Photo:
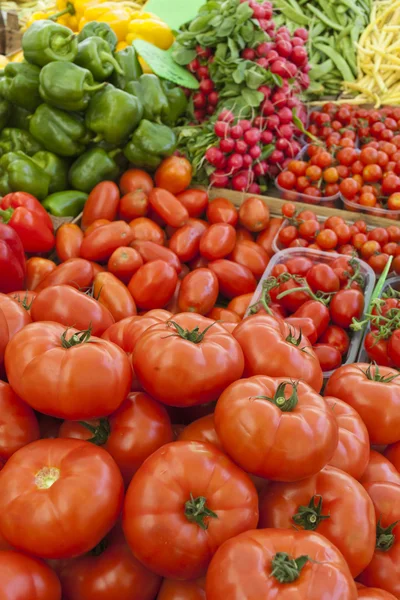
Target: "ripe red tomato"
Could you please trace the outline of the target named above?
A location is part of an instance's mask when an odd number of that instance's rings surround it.
[[[338,441],[338,426],[331,410],[324,400],[308,385],[300,380],[257,376],[235,382],[225,390],[218,400],[215,412],[215,428],[225,450],[232,459],[246,471],[260,477],[280,481],[296,481],[317,473],[332,457]],[[293,438],[298,440],[297,453],[290,452]],[[325,424],[323,428],[317,426],[320,422]],[[306,428],[301,423],[307,423]]]
[[[389,367],[393,366],[392,362],[388,354],[388,339],[381,339],[377,340],[374,336],[373,332],[368,332],[365,338],[364,343],[364,347],[367,353],[370,360],[375,362],[381,366]]]
[[[38,600],[61,600],[61,587],[59,579],[52,569],[39,559],[18,552],[10,551],[0,551],[0,591],[2,600],[29,600],[34,598]]]
[[[167,190],[173,194],[177,194],[184,191],[190,185],[192,177],[192,167],[189,161],[184,157],[172,156],[163,160],[162,162],[155,172],[155,182],[158,187]]]
[[[0,463],[5,463],[12,454],[24,446],[40,438],[39,426],[34,411],[17,396],[8,383],[0,380],[0,409],[2,417],[2,426],[0,429]]]
[[[371,448],[369,461],[367,467],[359,481],[363,484],[376,481],[382,481],[394,483],[400,486],[400,474],[392,463],[384,456],[380,453],[372,449]]]
[[[210,444],[180,441],[166,445],[153,453],[137,471],[127,491],[123,514],[123,526],[127,541],[136,557],[148,568],[157,574],[176,579],[192,579],[204,575],[211,559],[219,546],[228,539],[257,526],[258,518],[258,498],[256,490],[249,477],[224,454]],[[161,531],[163,542],[161,547],[159,542]]]
[[[122,194],[126,194],[133,191],[144,191],[147,195],[152,190],[154,186],[153,181],[150,175],[146,172],[142,170],[138,169],[130,169],[125,171],[121,177],[119,182],[119,186]]]
[[[125,284],[129,283],[130,279],[143,263],[143,260],[138,251],[131,247],[125,247],[123,246],[116,249],[111,256],[107,264],[108,271],[117,277]]]
[[[171,227],[180,227],[186,224],[189,218],[189,213],[181,202],[170,192],[164,189],[157,187],[150,192],[149,197],[150,206],[155,212],[162,219]]]
[[[327,466],[318,473],[301,481],[286,483],[270,483],[260,497],[260,528],[289,529],[293,527],[317,532],[325,537],[339,549],[345,558],[353,577],[358,576],[367,566],[371,560],[375,549],[375,534],[376,524],[373,505],[371,500],[361,484],[348,474],[332,466]]]
[[[327,384],[325,391],[326,395],[337,397],[351,405],[360,415],[367,427],[370,438],[371,444],[389,444],[400,440],[400,414],[398,408],[400,401],[400,382],[397,371],[393,369],[360,363],[352,365],[344,365],[334,372]],[[375,401],[379,397],[379,404]]]
[[[202,190],[192,188],[177,194],[177,199],[181,202],[188,212],[191,218],[196,218],[201,216],[204,212],[207,207],[208,203],[208,196],[206,192]]]
[[[132,362],[136,374],[142,386],[151,396],[168,405],[175,406],[190,406],[214,401],[227,386],[242,375],[244,364],[243,354],[237,341],[220,325],[203,316],[189,313],[177,314],[170,322],[157,324],[146,331],[137,342]],[[218,360],[214,359],[217,352]]]
[[[214,306],[218,296],[219,289],[217,276],[209,269],[204,269],[200,268],[187,274],[182,281],[178,298],[179,312],[191,312],[205,315],[211,311]]]
[[[213,200],[208,204],[207,211],[207,219],[211,224],[218,223],[226,223],[231,225],[235,227],[237,223],[239,218],[239,214],[237,209],[234,204],[227,199],[221,197]]]
[[[208,260],[212,261],[224,258],[232,252],[236,243],[236,232],[233,226],[226,223],[217,223],[212,225],[201,235],[199,248],[200,254]]]
[[[222,451],[224,451],[223,447],[215,429],[214,418],[214,414],[208,414],[192,422],[191,424],[187,425],[179,435],[178,440],[183,441],[189,441],[206,442],[212,444]]]
[[[209,263],[208,267],[214,272],[217,277],[221,294],[230,299],[243,294],[254,292],[257,285],[256,279],[250,269],[244,266],[226,259],[220,259]]]
[[[0,293],[0,308],[7,323],[9,342],[14,337],[16,333],[23,329],[26,325],[30,324],[32,320],[28,311],[15,299],[5,294]]]
[[[231,323],[236,324],[241,322],[241,317],[235,312],[233,310],[222,307],[216,306],[206,316],[210,319],[214,321],[220,321],[222,326],[227,323]]]
[[[322,335],[319,340],[322,344],[327,344],[336,348],[337,348],[342,355],[346,354],[349,348],[350,342],[349,336],[346,331],[342,328],[335,325],[329,325],[326,330]]]
[[[200,240],[207,227],[206,223],[203,226],[199,220],[198,223],[189,223],[184,226],[176,230],[169,240],[168,244],[170,249],[175,253],[182,262],[186,263],[196,258],[199,253]]]
[[[205,577],[190,581],[179,581],[167,579],[164,579],[156,600],[206,600],[205,589]]]
[[[358,589],[358,600],[396,600],[396,597],[382,589],[374,588],[369,588],[362,586],[361,588],[361,584],[357,584],[360,585],[360,589]]]
[[[91,263],[87,260],[80,258],[72,258],[67,260],[50,271],[37,285],[33,288],[37,293],[47,287],[64,284],[66,285],[70,285],[78,289],[83,289],[87,288],[91,285],[93,278],[93,268]]]
[[[161,309],[156,309],[146,313],[144,316],[135,316],[126,318],[113,325],[103,333],[102,338],[114,343],[126,352],[128,356],[132,353],[139,338],[146,329],[155,324],[169,320],[172,316],[171,312]]]
[[[328,326],[330,318],[329,309],[322,303],[318,301],[312,300],[308,300],[294,313],[293,313],[292,317],[297,318],[310,318],[313,322],[315,326],[318,339],[321,336]]]
[[[347,564],[342,555],[332,543],[317,533],[306,531],[264,529],[253,531],[248,531],[228,541],[218,550],[210,564],[206,580],[206,600],[249,600],[265,598],[291,597],[312,600],[337,600],[357,600],[357,590]]]
[[[80,332],[71,328],[66,331],[64,326],[54,322],[36,322],[25,327],[8,344],[5,356],[5,367],[9,382],[16,394],[36,410],[60,418],[79,419],[100,417],[115,411],[125,398],[130,388],[132,376],[129,360],[121,349],[107,341],[94,337],[90,337],[89,332]]]
[[[330,309],[331,319],[334,324],[346,329],[348,329],[352,323],[353,318],[356,319],[360,319],[362,315],[364,307],[364,297],[362,291],[355,289],[342,289],[334,295],[330,303]]]
[[[56,264],[52,261],[44,258],[38,257],[33,257],[28,259],[26,263],[26,288],[29,290],[35,290],[39,283],[49,274],[56,269]]]
[[[389,460],[391,461],[395,468],[396,468],[398,472],[400,468],[400,443],[398,442],[391,445],[389,445],[385,452],[385,457]]]
[[[314,292],[321,291],[321,292],[330,293],[338,291],[340,287],[339,279],[331,267],[327,264],[322,263],[318,263],[313,265],[307,274],[306,279],[311,288]]]
[[[271,377],[286,377],[296,379],[302,379],[318,392],[321,388],[323,378],[321,368],[308,340],[304,336],[301,340],[300,332],[279,319],[266,315],[259,314],[249,317],[242,321],[234,331],[234,336],[243,350],[245,362],[245,376],[260,375],[267,375]],[[274,352],[269,351],[274,347]]]
[[[140,217],[132,220],[129,224],[129,226],[132,232],[132,240],[145,240],[152,241],[163,246],[165,242],[165,233],[163,229],[156,223],[152,220],[145,217]]]
[[[106,451],[87,442],[69,439],[47,439],[34,442],[17,451],[8,461],[0,472],[0,481],[3,492],[0,499],[1,512],[0,523],[2,534],[13,547],[46,558],[72,558],[90,550],[99,542],[115,523],[122,507],[123,497],[123,481],[117,465]]]
[[[118,213],[120,218],[127,221],[130,221],[136,218],[145,217],[148,212],[149,206],[148,195],[143,191],[137,190],[125,194],[121,199],[118,206]]]
[[[118,206],[120,199],[120,193],[117,185],[112,181],[102,181],[93,188],[89,195],[84,207],[82,217],[82,229],[84,230],[97,219],[106,219],[112,222],[116,217]]]
[[[149,310],[151,309],[162,308],[168,304],[174,293],[178,278],[176,271],[171,265],[162,260],[155,260],[145,264],[139,268],[133,276],[128,285],[128,289],[132,296],[136,304],[139,308]]]
[[[251,197],[246,199],[240,207],[239,212],[239,217],[240,223],[250,231],[253,232],[260,232],[268,226],[270,219],[269,209],[266,203],[260,198],[255,197]]]
[[[178,275],[179,275],[182,270],[182,266],[180,261],[176,254],[172,250],[152,241],[144,240],[135,240],[131,242],[131,247],[138,251],[142,258],[144,263],[159,260],[161,260],[165,262],[175,269]]]
[[[244,294],[233,299],[229,303],[227,309],[235,312],[243,319],[246,312],[248,308],[251,303],[253,296],[252,292],[248,294]]]
[[[324,229],[318,233],[315,239],[316,244],[323,250],[328,250],[336,248],[338,241],[338,237],[335,231],[328,229]]]
[[[306,275],[313,265],[312,261],[306,257],[296,256],[286,261],[285,265],[281,264],[275,266],[281,268],[286,267],[284,272],[288,272],[295,275],[304,276]]]
[[[93,231],[84,237],[81,247],[81,257],[90,260],[98,262],[106,262],[117,248],[121,246],[128,246],[133,239],[133,233],[131,227],[124,221],[116,221],[98,228]]]
[[[258,280],[262,276],[269,262],[269,258],[264,249],[253,241],[244,240],[244,241],[236,243],[231,255],[231,260],[248,268]]]
[[[322,371],[325,372],[333,370],[337,368],[341,365],[342,361],[342,357],[338,349],[333,346],[327,344],[319,343],[313,345],[313,349],[319,361]]]
[[[84,235],[81,228],[77,225],[73,223],[65,223],[58,228],[56,234],[56,252],[61,262],[62,262],[71,258],[78,258],[80,255],[80,251]]]

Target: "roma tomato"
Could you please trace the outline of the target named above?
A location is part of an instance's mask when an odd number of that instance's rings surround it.
[[[52,261],[44,258],[38,257],[33,257],[28,259],[26,263],[26,286],[28,290],[35,290],[41,281],[56,269],[56,264]]]
[[[379,587],[393,594],[396,598],[400,598],[400,486],[392,483],[382,482],[372,482],[365,484],[365,488],[372,500],[375,510],[377,523],[375,552],[370,563],[359,577],[360,582],[371,587]]]
[[[145,217],[148,211],[149,207],[148,195],[143,191],[131,191],[122,197],[119,203],[118,209],[119,217],[124,220],[129,221],[141,217]]]
[[[322,334],[319,341],[324,344],[328,344],[338,349],[341,354],[343,355],[347,353],[350,343],[349,337],[346,331],[342,328],[335,325],[329,325],[326,329]]]
[[[21,330],[32,321],[30,314],[17,300],[5,294],[0,293],[0,308],[6,320],[8,329],[8,336],[9,342],[13,338],[15,334]]]
[[[113,320],[117,322],[125,318],[133,316],[137,314],[136,306],[133,298],[130,292],[123,282],[120,281],[113,273],[103,272],[97,274],[94,280],[93,290],[94,296],[106,311],[112,315]],[[105,331],[104,329],[101,333]]]
[[[97,219],[106,219],[113,222],[116,217],[120,198],[120,193],[117,185],[112,181],[102,181],[94,187],[90,193],[84,206],[82,217],[82,229],[84,230]]]
[[[259,234],[256,241],[267,253],[270,258],[274,255],[275,251],[273,247],[273,243],[278,232],[283,222],[282,218],[273,217],[270,220],[268,225],[266,229]]]
[[[272,377],[286,377],[296,379],[302,379],[317,391],[321,390],[323,379],[322,370],[315,354],[307,338],[301,336],[300,332],[296,330],[282,320],[266,315],[259,314],[249,317],[242,321],[235,330],[233,335],[239,343],[243,351],[245,360],[244,376],[261,375],[268,375]]]
[[[179,581],[167,579],[164,579],[157,597],[157,600],[206,600],[205,587],[205,577],[190,581]]]
[[[71,223],[65,223],[58,228],[56,234],[56,251],[61,263],[71,258],[79,258],[81,247],[84,235],[82,230],[78,225]]]
[[[210,261],[224,258],[231,253],[235,246],[236,242],[236,231],[231,225],[224,223],[217,223],[212,225],[204,232],[200,240],[199,250],[201,255]]]
[[[290,259],[285,263],[286,268],[289,273],[305,277],[309,271],[313,267],[313,263],[310,259],[301,256],[297,256]]]
[[[181,262],[175,253],[170,249],[151,241],[139,240],[134,240],[131,244],[132,248],[138,251],[142,258],[144,263],[157,260],[162,260],[174,268],[178,274],[181,272],[182,268]]]
[[[59,265],[38,283],[34,288],[37,293],[45,288],[56,285],[69,285],[79,289],[89,288],[93,280],[93,268],[90,262],[81,258],[72,258]]]
[[[230,301],[227,307],[228,309],[233,311],[238,314],[241,319],[243,319],[246,312],[251,302],[253,296],[252,292],[248,294],[245,294],[238,296]]]
[[[240,295],[250,293],[255,291],[257,284],[256,280],[252,272],[246,267],[237,263],[224,259],[220,259],[209,263],[208,267],[214,272],[217,277],[221,294],[226,297],[231,299]]]
[[[169,322],[155,325],[146,331],[137,342],[132,362],[136,374],[143,388],[154,398],[168,405],[175,406],[190,406],[214,401],[231,382],[241,377],[244,365],[243,354],[237,341],[220,325],[203,316],[189,313],[182,313],[177,315]]]
[[[206,192],[202,190],[192,188],[179,193],[176,197],[187,210],[190,217],[195,218],[200,217],[204,212],[208,204],[208,196]]]
[[[306,275],[306,279],[311,288],[315,292],[319,291],[326,293],[330,293],[338,291],[340,288],[340,282],[338,277],[331,267],[327,264],[321,263],[313,265]]]
[[[129,225],[123,221],[116,221],[101,227],[84,237],[81,247],[81,257],[85,259],[100,262],[106,262],[117,248],[121,246],[128,246],[133,239],[133,234]]]
[[[333,370],[337,368],[341,365],[342,361],[342,356],[337,348],[334,347],[327,344],[318,343],[313,345],[313,349],[318,359],[322,369],[324,373]]]
[[[144,217],[136,218],[130,221],[129,225],[133,234],[132,240],[144,240],[151,241],[160,245],[164,245],[165,241],[165,233],[161,227],[156,223],[150,219]]]
[[[400,381],[398,372],[390,368],[360,363],[356,364],[344,365],[334,372],[327,384],[325,395],[337,397],[349,404],[358,412],[367,427],[370,438],[371,444],[389,444],[400,440]],[[375,401],[379,397],[379,402]]]
[[[40,435],[38,421],[32,409],[20,399],[6,382],[0,381],[0,409],[2,416],[2,426],[0,430],[0,463],[5,463],[14,452],[33,441],[39,439]]]
[[[292,483],[270,483],[264,491],[260,499],[260,528],[289,529],[293,527],[317,532],[325,537],[339,549],[345,558],[353,577],[358,576],[370,562],[374,553],[376,521],[372,502],[362,485],[348,474],[332,466],[326,466],[318,473],[308,478]]]
[[[210,319],[214,321],[220,321],[222,325],[223,322],[237,324],[241,322],[241,317],[235,312],[233,310],[222,307],[217,306],[212,309],[206,316]]]
[[[330,309],[331,319],[334,324],[346,329],[348,329],[352,323],[353,318],[360,319],[362,315],[364,307],[364,297],[362,291],[355,289],[342,289],[334,295],[330,303]]]
[[[400,474],[392,463],[384,456],[371,448],[369,461],[366,469],[361,477],[360,482],[364,484],[376,481],[383,481],[393,483],[400,485]]]
[[[33,321],[53,321],[67,327],[74,327],[82,331],[91,328],[91,333],[95,336],[99,336],[114,323],[114,318],[110,311],[96,300],[84,293],[79,291],[72,287],[67,285],[58,285],[44,289],[38,294],[32,307],[31,314]]]
[[[169,247],[178,257],[183,262],[188,262],[196,258],[199,254],[200,240],[203,234],[207,229],[207,225],[199,220],[197,223],[191,223],[189,222],[184,226],[176,230],[174,234],[171,237],[168,243]]]
[[[126,194],[133,191],[143,191],[148,195],[154,186],[153,181],[150,175],[145,171],[138,169],[129,169],[122,175],[119,182],[119,186],[122,194]]]
[[[217,276],[211,270],[207,269],[197,269],[186,275],[182,281],[179,292],[178,301],[179,312],[191,312],[205,315],[210,312],[214,306],[218,296],[219,289]]]
[[[149,195],[149,202],[151,207],[157,214],[160,217],[170,226],[175,228],[180,227],[186,224],[189,218],[189,213],[181,202],[171,193],[165,189],[162,189],[157,187],[152,190]]]
[[[306,531],[265,529],[245,532],[226,542],[216,553],[207,572],[206,583],[206,600],[249,600],[265,598],[295,598],[311,600],[357,600],[357,590],[347,564],[342,555],[330,541],[317,533]]]
[[[239,217],[240,223],[250,231],[253,232],[260,232],[268,226],[270,218],[269,208],[265,202],[260,198],[254,197],[250,197],[244,201],[239,210]]]
[[[349,405],[337,398],[329,397],[324,397],[336,418],[339,429],[339,438],[338,445],[333,456],[329,462],[329,465],[336,467],[347,473],[359,481],[367,467],[370,455],[369,440],[368,432],[365,425],[357,412]]]
[[[143,260],[138,251],[131,247],[125,247],[123,246],[116,249],[111,256],[107,264],[108,271],[114,275],[124,283],[127,285],[134,274],[143,264]]]
[[[117,411],[108,417],[95,421],[84,422],[72,421],[64,421],[60,428],[59,437],[64,438],[74,438],[86,440],[104,448],[113,457],[121,472],[126,486],[129,484],[134,474],[147,457],[163,445],[172,441],[173,437],[171,423],[165,408],[142,391],[129,394]]]
[[[389,446],[388,447],[385,452],[385,456],[394,466],[399,472],[400,468],[400,439],[399,442],[393,444]]]
[[[190,185],[192,177],[192,167],[190,163],[186,158],[177,156],[172,156],[163,160],[162,162],[155,172],[155,182],[158,187],[167,190],[173,194],[177,194],[183,192]]]
[[[0,593],[3,600],[30,600],[34,598],[37,600],[61,600],[61,587],[59,579],[52,569],[39,559],[18,552],[10,551],[0,551]]]
[[[329,323],[330,317],[329,309],[322,303],[314,300],[308,300],[303,304],[292,314],[292,318],[311,318],[315,326],[318,338],[325,332],[327,328]]]
[[[204,575],[211,559],[218,547],[228,539],[257,526],[258,518],[258,499],[256,490],[249,477],[224,454],[210,444],[180,441],[166,445],[151,455],[139,469],[133,478],[126,494],[123,513],[123,525],[126,539],[136,557],[148,568],[157,574],[176,579],[192,579]],[[161,531],[163,542],[161,547],[159,542]]]
[[[235,227],[238,221],[239,217],[238,211],[233,203],[227,199],[222,197],[220,198],[216,198],[209,203],[207,210],[207,220],[211,223],[226,223],[231,225]]]
[[[256,279],[260,279],[264,272],[269,262],[269,257],[263,248],[259,245],[252,241],[243,241],[236,244],[231,255],[233,261],[246,267],[252,272]]]
[[[34,409],[51,416],[76,420],[103,416],[114,412],[122,403],[130,389],[132,374],[129,360],[123,351],[114,344],[96,337],[91,338],[89,332],[79,332],[74,329],[65,330],[64,326],[57,323],[47,322],[36,322],[25,327],[8,344],[5,356],[5,366],[9,382],[17,395]]]
[[[176,271],[171,265],[162,260],[153,260],[140,267],[133,276],[128,284],[128,288],[136,304],[139,308],[149,310],[151,309],[162,308],[168,304],[174,293],[178,278]]]
[[[154,600],[161,583],[161,578],[147,570],[133,555],[124,539],[122,532],[117,525],[97,547],[89,554],[68,562],[60,571],[59,575],[62,584],[63,600],[91,600],[95,598],[99,600],[110,600],[114,598],[120,600]]]
[[[91,234],[94,230],[103,226],[111,223],[112,222],[107,219],[97,219],[90,224],[84,232],[84,237],[86,237]]]
[[[194,421],[185,427],[178,437],[178,440],[183,441],[194,441],[211,443],[222,451],[224,450],[215,429],[214,418],[214,414],[209,414]]]
[[[224,391],[218,400],[215,412],[215,428],[225,450],[232,459],[247,472],[265,478],[280,481],[296,481],[316,473],[327,464],[332,457],[338,442],[338,425],[332,412],[322,397],[304,382],[261,376],[257,376],[235,382]],[[291,451],[293,438],[298,442],[296,453]]]
[[[47,439],[34,442],[17,451],[8,461],[0,472],[0,481],[3,491],[0,501],[1,508],[0,527],[5,538],[14,548],[45,558],[72,558],[90,550],[97,545],[116,522],[123,503],[123,480],[118,468],[111,456],[103,449],[84,441],[68,439]]]

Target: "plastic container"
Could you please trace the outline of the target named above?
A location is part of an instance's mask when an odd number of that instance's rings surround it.
[[[261,296],[264,281],[269,277],[275,265],[286,263],[290,259],[296,257],[305,257],[310,259],[314,262],[329,264],[338,258],[344,256],[336,253],[329,253],[317,250],[305,248],[290,248],[277,252],[271,259],[263,275],[260,280],[249,305],[250,306],[258,302]],[[375,274],[371,267],[362,260],[358,259],[360,264],[361,273],[365,278],[364,301],[364,311],[369,305],[375,284]],[[363,341],[363,331],[350,333],[351,337],[350,344],[347,354],[343,357],[342,365],[356,362],[357,356],[361,342]],[[325,381],[331,376],[334,370],[323,372]],[[249,311],[246,311],[245,317],[249,316]]]
[[[356,202],[353,202],[349,200],[344,198],[342,194],[340,194],[340,200],[343,204],[345,209],[353,212],[357,212],[374,216],[379,217],[383,217],[389,219],[396,220],[400,220],[400,210],[392,210],[376,207],[369,207],[363,206]]]
[[[295,190],[286,190],[281,187],[275,178],[275,185],[282,199],[293,202],[300,202],[317,206],[319,205],[332,208],[340,206],[340,192],[332,196],[322,197],[318,198],[301,193]],[[308,160],[307,152],[310,144],[306,144],[294,159],[295,160]]]
[[[357,358],[357,362],[366,363],[371,362],[365,349],[364,343],[367,335],[370,331],[370,326],[368,326],[363,335],[362,341]],[[389,287],[391,287],[395,290],[400,292],[400,276],[393,276],[386,280],[379,297],[382,297]]]

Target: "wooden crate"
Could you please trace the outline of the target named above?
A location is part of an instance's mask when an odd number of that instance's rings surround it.
[[[9,55],[13,54],[21,48],[21,42],[22,34],[19,25],[18,16],[16,12],[12,11],[5,13],[5,19],[0,10],[0,54]],[[0,3],[0,7],[1,9],[1,1]]]

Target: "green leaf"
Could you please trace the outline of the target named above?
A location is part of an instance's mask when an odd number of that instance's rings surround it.
[[[242,96],[249,106],[256,107],[258,107],[264,98],[264,95],[260,92],[246,88],[242,90]]]
[[[266,80],[266,76],[257,71],[254,67],[253,69],[249,70],[246,71],[245,76],[245,80],[248,87],[253,90],[257,90],[265,81]]]
[[[245,61],[240,61],[236,69],[232,74],[232,78],[235,83],[238,84],[242,83],[245,81],[245,77],[247,66]]]
[[[253,11],[250,6],[246,3],[241,3],[243,4],[240,4],[236,12],[236,22],[239,24],[244,23],[250,19],[251,19],[252,15],[253,15]]]
[[[221,26],[217,32],[216,32],[218,37],[229,37],[233,30],[235,26],[235,21],[234,17],[228,17],[228,18],[224,20]]]
[[[179,29],[184,24],[194,19],[198,11],[202,6],[204,0],[168,0],[168,3],[164,0],[148,0],[146,7],[146,11],[150,12],[156,15],[172,29]],[[208,4],[214,4],[216,9],[218,9],[218,3],[214,2]]]
[[[232,38],[228,38],[228,46],[230,50],[232,58],[234,59],[238,59],[239,57],[239,50],[236,43],[235,42]]]
[[[243,39],[246,43],[248,43],[252,42],[254,33],[254,27],[251,22],[248,22],[241,26],[240,30],[240,34]]]
[[[274,84],[278,87],[282,87],[283,83],[282,77],[274,73],[270,72],[270,77]]]
[[[174,60],[178,65],[184,66],[188,64],[195,59],[197,55],[196,50],[192,49],[185,48],[185,47],[177,43],[175,43],[172,48],[172,52],[171,53]]]
[[[270,144],[264,147],[260,156],[260,160],[266,160],[272,153],[275,149],[275,145],[274,144]]]
[[[224,59],[226,56],[228,48],[227,44],[223,43],[219,43],[217,46],[215,54],[215,59]]]

